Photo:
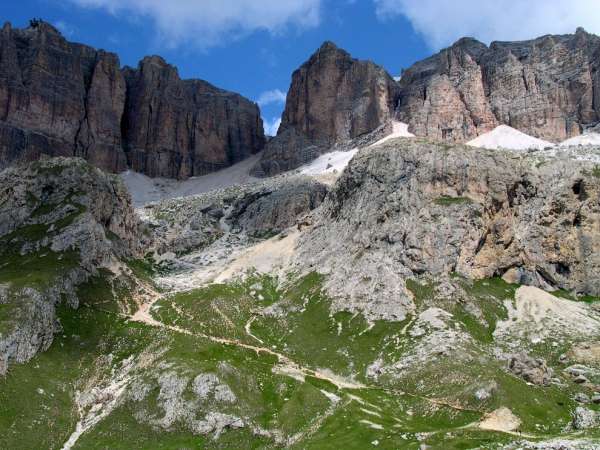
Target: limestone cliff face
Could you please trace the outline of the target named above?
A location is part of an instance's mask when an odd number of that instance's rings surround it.
[[[219,89],[202,80],[181,80],[175,67],[167,64],[162,58],[154,56],[141,61],[137,70],[128,69],[124,71],[128,92],[123,126],[128,158],[132,169],[154,177],[185,178],[195,175],[201,175],[226,167],[260,151],[264,145],[264,134],[258,106],[240,95]]]
[[[152,176],[184,178],[223,168],[261,150],[264,144],[264,134],[258,106],[239,95],[221,90],[201,80],[179,80],[176,69],[157,57],[144,58],[137,70],[121,70],[118,57],[114,54],[69,42],[51,25],[42,22],[26,29],[14,29],[7,23],[0,32],[0,169],[18,162],[38,159],[41,155],[58,156],[81,156],[96,166],[108,171],[119,172],[129,167]]]
[[[533,40],[520,42],[494,42],[488,47],[473,39],[465,38],[437,54],[414,65],[404,72],[400,82],[401,92],[397,113],[399,120],[409,123],[411,131],[420,136],[459,142],[471,139],[501,124],[505,124],[537,137],[556,142],[580,134],[583,129],[600,122],[600,38],[579,28],[574,35],[544,36]]]
[[[351,140],[371,132],[389,122],[396,102],[397,87],[394,81],[384,69],[369,61],[361,61],[354,59],[345,51],[340,49],[330,42],[326,42],[299,69],[294,72],[278,134],[267,146],[263,159],[253,171],[258,175],[271,175],[297,167],[338,143]]]
[[[121,130],[120,123],[125,101],[125,82],[121,73],[117,56],[82,45],[67,42],[56,29],[44,22],[37,26],[24,29],[14,29],[7,23],[0,32],[0,167],[5,167],[14,162],[38,159],[41,154],[53,156],[83,156],[102,169],[114,171],[126,169],[126,160],[121,144]]]
[[[46,350],[52,344],[54,333],[59,330],[55,306],[63,301],[74,308],[79,305],[78,287],[94,276],[114,270],[121,276],[127,272],[122,261],[142,256],[140,226],[125,187],[116,176],[106,174],[79,158],[66,158],[58,157],[9,168],[0,173],[0,306],[12,312],[0,319],[0,375],[4,375],[10,363],[27,361],[40,351]]]
[[[298,260],[303,270],[317,270],[327,274],[330,293],[339,299],[339,307],[365,310],[373,317],[401,318],[414,307],[405,285],[407,279],[425,276],[439,276],[456,272],[473,279],[507,275],[511,281],[551,289],[560,288],[583,294],[600,295],[600,182],[593,162],[521,155],[507,151],[491,151],[459,145],[433,144],[423,140],[403,139],[360,151],[350,163],[314,218],[314,227],[301,240]]]

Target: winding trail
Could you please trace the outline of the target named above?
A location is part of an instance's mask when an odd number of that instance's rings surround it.
[[[254,321],[255,321],[257,316],[252,316],[249,321],[245,324],[244,328],[247,335],[256,340],[262,344],[264,344],[264,341],[256,336],[251,332],[251,326]]]
[[[282,353],[264,345],[264,341],[252,334],[251,326],[257,317],[253,316],[243,325],[247,336],[263,345],[254,345],[235,339],[215,336],[200,332],[194,332],[178,326],[167,324],[154,318],[151,313],[153,306],[165,297],[147,284],[137,299],[138,309],[131,315],[119,314],[133,322],[137,322],[169,331],[199,338],[223,345],[233,346],[261,354],[271,355],[278,359],[273,371],[303,382],[307,376],[328,382],[341,390],[371,390],[384,392],[396,396],[407,396],[441,407],[449,408],[457,411],[484,414],[485,411],[465,407],[456,402],[443,399],[425,397],[401,390],[379,386],[371,386],[339,376],[326,369],[315,369],[301,365]],[[112,379],[104,382],[97,387],[98,392],[111,393],[105,397],[109,401],[100,401],[90,409],[79,408],[79,420],[74,431],[64,445],[62,450],[70,450],[82,435],[94,427],[103,419],[108,416],[118,404],[132,379],[131,374],[134,364],[129,360],[121,369],[113,373]],[[354,401],[380,409],[376,405],[372,405],[350,392],[343,392],[346,401],[332,401],[331,406],[322,417],[318,417],[309,428],[290,437],[290,442],[296,443],[315,432],[326,418],[332,415],[339,407],[343,407]],[[497,430],[502,433],[523,438],[538,439],[545,437],[519,433],[518,431]],[[480,422],[474,422],[455,429],[480,429]],[[449,430],[445,429],[438,432],[446,432]]]
[[[257,354],[267,354],[276,357],[280,366],[284,368],[283,374],[287,370],[330,382],[339,389],[363,389],[368,387],[364,384],[348,380],[343,377],[303,366],[293,361],[287,356],[268,347],[249,344],[240,341],[236,339],[232,339],[209,335],[204,333],[194,332],[175,326],[166,324],[153,318],[150,312],[152,307],[161,297],[155,296],[152,301],[141,305],[139,309],[130,318],[131,321],[139,322],[147,324],[151,326],[163,328],[171,331],[201,338],[220,344],[234,346],[255,352]],[[257,338],[250,334],[251,337]]]

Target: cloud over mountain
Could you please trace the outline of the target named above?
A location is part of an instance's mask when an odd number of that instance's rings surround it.
[[[262,107],[266,105],[275,104],[284,104],[286,100],[286,93],[277,88],[272,90],[266,91],[260,94],[259,98],[257,100],[258,105]]]
[[[321,0],[186,0],[165,1],[161,0],[69,0],[75,4],[83,7],[103,9],[117,16],[124,16],[132,14],[136,17],[147,18],[153,22],[167,46],[174,47],[183,43],[191,43],[203,49],[242,37],[259,30],[275,34],[281,33],[290,28],[310,28],[318,25],[320,21]]]
[[[451,2],[436,0],[374,0],[378,17],[384,21],[400,16],[406,17],[418,33],[422,35],[430,47],[437,49],[448,45],[463,36],[472,36],[486,43],[495,40],[509,40],[528,39],[550,33],[556,34],[573,33],[578,26],[583,26],[588,32],[600,33],[600,9],[596,0],[530,0],[526,1],[516,0],[455,0]]]

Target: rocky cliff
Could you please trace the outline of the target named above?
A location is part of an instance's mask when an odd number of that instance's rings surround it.
[[[116,173],[130,167],[149,175],[182,178],[206,173],[229,165],[259,151],[264,146],[264,134],[258,106],[241,96],[218,89],[200,80],[180,80],[176,70],[157,57],[145,58],[137,70],[120,68],[118,57],[114,54],[69,42],[50,24],[39,22],[25,29],[14,29],[7,23],[0,33],[0,147],[0,169],[16,162],[39,159],[40,155],[61,156],[81,156],[96,166]]]
[[[600,122],[600,38],[579,28],[574,35],[550,35],[523,42],[493,42],[489,47],[471,38],[464,38],[433,56],[417,63],[404,72],[400,81],[401,93],[397,113],[399,119],[409,124],[412,132],[420,136],[459,142],[471,139],[501,124],[505,124],[539,138],[556,142],[580,134],[587,127]]]
[[[301,239],[298,261],[303,270],[316,270],[328,275],[328,283],[332,293],[338,297],[340,309],[360,309],[375,318],[382,317],[401,319],[413,308],[412,295],[405,287],[405,280],[422,276],[440,276],[456,273],[475,279],[503,276],[512,282],[538,286],[550,290],[560,288],[580,294],[600,295],[600,233],[600,216],[598,168],[592,162],[530,156],[506,151],[491,151],[458,145],[435,144],[422,140],[401,139],[360,151],[350,163],[316,215],[314,228]]]
[[[202,175],[228,166],[260,151],[264,145],[264,134],[258,106],[239,95],[219,89],[202,80],[181,80],[175,67],[167,64],[162,58],[154,56],[143,59],[136,70],[128,69],[124,71],[128,93],[123,122],[124,137],[128,159],[133,170],[155,177],[186,178],[195,175]]]
[[[0,171],[0,288],[0,375],[6,372],[9,363],[27,361],[39,351],[46,350],[52,342],[54,333],[60,329],[56,316],[56,306],[63,301],[74,308],[79,305],[78,287],[104,270],[121,273],[126,270],[123,261],[140,256],[140,229],[127,192],[117,177],[105,174],[81,159],[52,158]],[[96,292],[100,297],[106,293]]]
[[[264,153],[262,161],[253,169],[256,175],[271,175],[297,167],[337,144],[351,140],[370,133],[389,122],[396,102],[397,94],[397,85],[384,69],[369,61],[361,61],[354,59],[345,51],[340,49],[330,42],[325,42],[293,75],[280,128],[276,137],[270,141]]]
[[[524,42],[493,42],[489,47],[472,38],[463,38],[453,45],[407,69],[397,83],[380,67],[370,62],[356,60],[328,41],[304,64],[294,72],[278,136],[269,143],[261,161],[254,169],[255,175],[270,175],[297,167],[335,146],[380,129],[383,134],[390,132],[389,122],[392,117],[409,124],[409,131],[417,135],[445,141],[464,142],[504,124],[545,140],[558,142],[577,135],[600,122],[600,38],[579,28],[574,35],[546,36]]]
[[[43,154],[53,156],[82,156],[101,168],[114,171],[120,171],[126,169],[126,159],[122,147],[120,124],[125,102],[125,83],[119,67],[119,61],[116,55],[78,44],[69,43],[50,25],[42,22],[35,27],[24,29],[14,29],[6,23],[0,33],[0,148],[0,167],[5,167],[14,162],[38,159]]]

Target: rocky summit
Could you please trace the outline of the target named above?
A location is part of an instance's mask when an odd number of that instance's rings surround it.
[[[276,137],[270,141],[264,152],[261,160],[252,171],[259,176],[269,176],[298,167],[338,144],[342,144],[373,132],[379,128],[389,125],[398,96],[398,86],[383,68],[369,61],[361,61],[354,59],[346,52],[331,42],[326,42],[293,74],[280,127]]]
[[[129,168],[153,177],[184,178],[207,173],[230,165],[260,151],[264,145],[264,133],[259,111],[255,104],[239,95],[219,89],[201,80],[180,80],[176,69],[157,57],[148,57],[141,61],[137,69],[121,68],[117,55],[83,45],[69,42],[50,24],[36,21],[33,26],[18,30],[5,23],[0,36],[0,168],[20,162],[35,160],[43,156],[78,156],[107,171],[120,172]]]
[[[464,38],[433,56],[415,64],[403,72],[400,82],[401,90],[400,100],[396,110],[399,119],[410,124],[411,131],[420,136],[459,142],[469,140],[503,123],[533,136],[554,142],[559,142],[582,133],[585,128],[595,125],[600,121],[600,69],[598,57],[600,53],[600,38],[581,29],[571,35],[548,35],[530,41],[510,42],[492,42],[489,47],[474,39]]]
[[[467,38],[407,70],[398,83],[372,62],[359,61],[327,42],[293,75],[281,129],[265,146],[257,105],[202,81],[180,79],[175,68],[156,55],[143,59],[137,68],[120,69],[116,56],[68,42],[50,25],[35,20],[25,31],[4,26],[0,50],[1,100],[5,101],[0,179],[0,449],[389,449],[600,450],[600,154],[596,94],[597,37],[580,30],[574,35],[545,37],[528,42],[483,44]]]

